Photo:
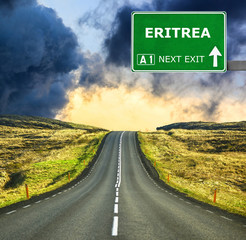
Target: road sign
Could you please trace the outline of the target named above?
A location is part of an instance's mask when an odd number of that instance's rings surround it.
[[[227,56],[226,52],[227,48],[226,37],[226,12],[143,12],[139,12],[132,12],[132,31],[131,40],[132,48],[131,59],[132,71],[167,72],[225,72],[227,69]]]

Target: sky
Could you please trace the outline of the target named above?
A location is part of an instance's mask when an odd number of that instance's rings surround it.
[[[228,19],[227,33],[228,43],[228,60],[246,60],[246,2],[238,0],[201,1],[197,0],[151,0],[147,1],[139,0],[82,0],[0,0],[0,114],[16,114],[41,116],[106,128],[112,130],[153,130],[157,127],[176,122],[189,121],[212,121],[221,122],[246,120],[246,72],[208,73],[138,73],[131,71],[130,61],[131,11],[226,11]]]

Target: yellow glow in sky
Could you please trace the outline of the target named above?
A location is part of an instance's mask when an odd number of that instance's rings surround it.
[[[165,99],[161,97],[156,97],[140,88],[130,90],[123,86],[118,87],[120,88],[98,88],[93,91],[89,91],[82,88],[79,88],[70,93],[69,98],[69,102],[65,109],[57,116],[58,119],[105,128],[111,130],[147,130],[152,131],[156,129],[156,127],[176,122],[189,121],[211,121],[211,119],[206,119],[203,114],[202,110],[195,108],[191,108],[191,106],[199,106],[205,99],[196,98],[171,96],[165,96]],[[213,121],[240,121],[246,114],[245,106],[238,103],[235,104],[231,99],[226,99],[219,107],[218,113]]]

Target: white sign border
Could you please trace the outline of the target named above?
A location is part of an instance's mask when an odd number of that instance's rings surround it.
[[[133,11],[131,14],[131,68],[132,72],[160,72],[158,73],[167,72],[198,72],[217,73],[225,73],[227,70],[227,13],[224,11],[174,11]],[[224,69],[222,70],[172,70],[136,70],[133,68],[134,62],[134,58],[133,54],[134,50],[133,42],[134,36],[134,15],[136,15],[137,14],[210,14],[223,14],[224,18]]]

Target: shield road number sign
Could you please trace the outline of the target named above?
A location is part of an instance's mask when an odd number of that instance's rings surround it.
[[[227,48],[226,37],[226,12],[132,12],[132,17],[131,22],[132,26],[131,43],[131,61],[132,71],[163,72],[225,72],[227,69],[227,59],[226,52]]]

